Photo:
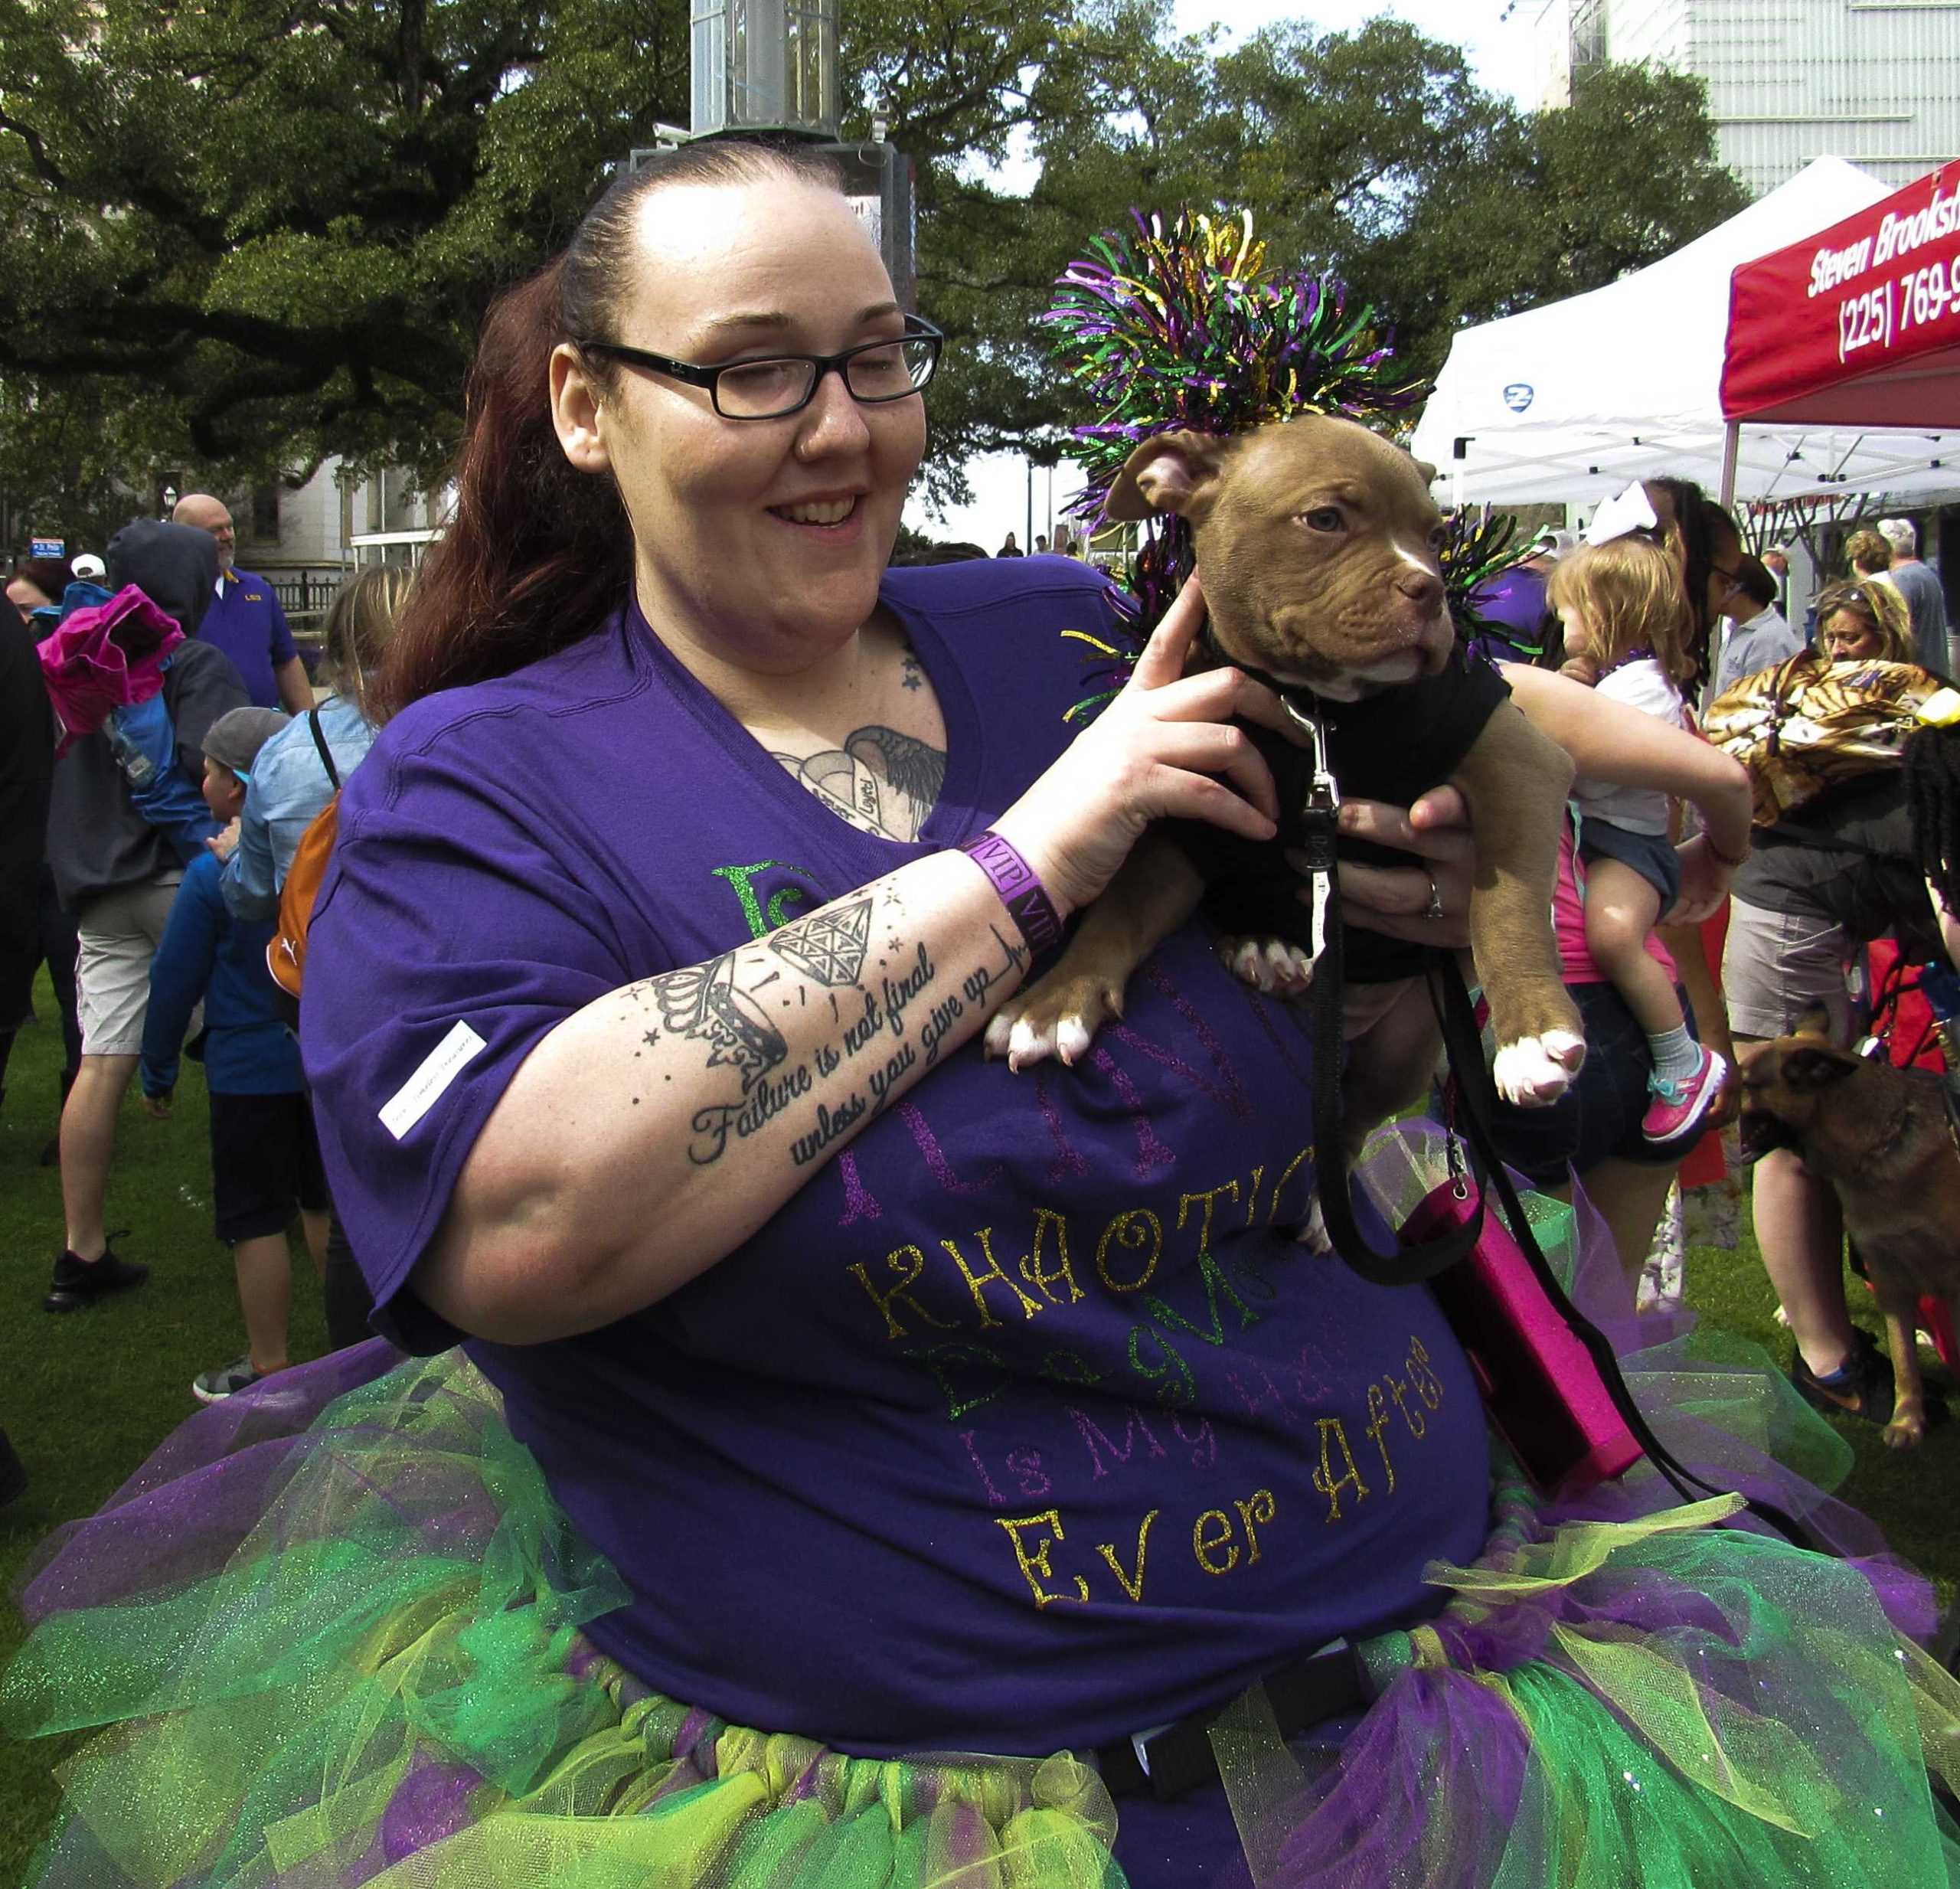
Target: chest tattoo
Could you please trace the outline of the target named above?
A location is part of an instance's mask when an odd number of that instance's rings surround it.
[[[776,750],[773,758],[834,813],[860,829],[893,841],[914,840],[943,789],[946,760],[945,751],[889,727],[870,724],[851,733],[841,747],[821,751],[805,757]]]

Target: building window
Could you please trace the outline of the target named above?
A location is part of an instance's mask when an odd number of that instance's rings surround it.
[[[279,536],[279,490],[276,482],[254,485],[251,498],[251,538],[256,541],[277,542]]]

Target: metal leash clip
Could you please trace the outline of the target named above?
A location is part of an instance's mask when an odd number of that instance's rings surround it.
[[[1333,917],[1333,897],[1336,871],[1340,792],[1328,762],[1325,734],[1319,714],[1299,707],[1289,694],[1279,698],[1291,720],[1311,735],[1314,758],[1313,773],[1302,811],[1303,844],[1312,892],[1310,948],[1312,961],[1318,965],[1326,948],[1330,923]]]
[[[1341,803],[1338,783],[1329,765],[1325,732],[1321,717],[1316,713],[1302,708],[1290,694],[1280,695],[1281,705],[1296,726],[1310,734],[1313,747],[1314,770],[1304,811],[1309,814],[1336,812]]]
[[[1446,1153],[1447,1168],[1452,1198],[1460,1202],[1468,1199],[1470,1191],[1468,1179],[1468,1171],[1462,1142],[1452,1123],[1446,1129]]]

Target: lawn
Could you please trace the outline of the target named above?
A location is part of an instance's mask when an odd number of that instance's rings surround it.
[[[11,1433],[34,1479],[26,1495],[0,1515],[0,1585],[8,1594],[34,1545],[52,1526],[96,1508],[195,1405],[188,1387],[196,1373],[234,1357],[243,1347],[227,1257],[211,1235],[205,1100],[200,1068],[188,1063],[172,1119],[152,1122],[132,1096],[123,1116],[109,1224],[130,1229],[119,1250],[152,1266],[151,1282],[123,1299],[64,1318],[40,1309],[62,1224],[57,1174],[36,1161],[55,1126],[59,1041],[51,1026],[24,1031],[15,1052],[0,1126],[0,1242],[8,1312],[0,1321],[0,1422]],[[1960,1423],[1936,1430],[1921,1452],[1897,1456],[1884,1451],[1873,1427],[1844,1422],[1857,1462],[1843,1494],[1882,1521],[1897,1549],[1935,1575],[1947,1600],[1960,1574],[1960,1519],[1953,1499]],[[49,1771],[79,1740],[0,1744],[0,1885],[18,1883],[50,1821],[55,1799]],[[1695,1249],[1687,1273],[1690,1299],[1723,1326],[1782,1355],[1786,1342],[1772,1323],[1773,1302],[1752,1244],[1736,1254]],[[302,1254],[293,1317],[294,1357],[313,1357],[325,1346],[318,1292]],[[0,1602],[0,1667],[18,1644],[21,1626],[11,1605]],[[54,1015],[44,979],[37,995],[41,1015]],[[1877,1329],[1868,1304],[1858,1315]]]

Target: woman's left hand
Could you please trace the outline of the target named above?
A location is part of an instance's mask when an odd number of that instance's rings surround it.
[[[1675,905],[1661,917],[1660,922],[1667,924],[1699,924],[1717,912],[1728,897],[1733,870],[1717,857],[1704,835],[1700,835],[1676,848],[1681,869],[1681,891]]]
[[[1456,789],[1443,786],[1424,793],[1407,810],[1364,799],[1346,802],[1339,813],[1341,834],[1415,855],[1408,867],[1385,867],[1341,862],[1338,869],[1345,917],[1356,926],[1406,942],[1461,947],[1468,943],[1468,916],[1475,868],[1474,842],[1464,801]],[[1305,874],[1304,855],[1295,851],[1289,861]],[[1441,906],[1441,917],[1427,916],[1433,903]]]

